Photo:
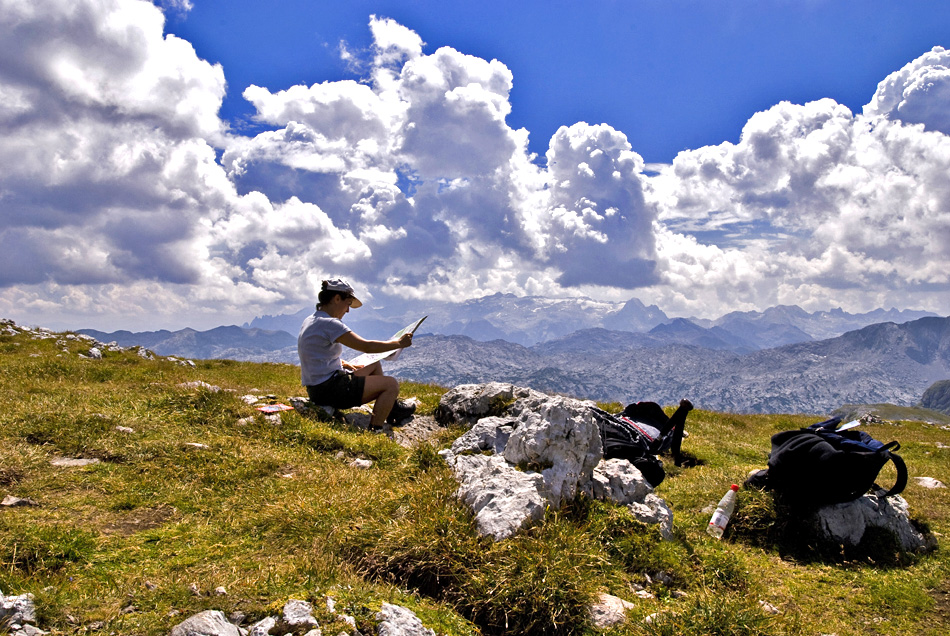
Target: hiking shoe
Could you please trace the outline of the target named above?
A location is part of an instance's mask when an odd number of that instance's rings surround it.
[[[413,401],[397,399],[397,400],[387,418],[387,423],[392,424],[396,424],[412,416],[416,412],[417,403]]]

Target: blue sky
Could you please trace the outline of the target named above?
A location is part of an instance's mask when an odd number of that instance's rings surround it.
[[[56,328],[157,329],[240,324],[262,314],[294,313],[313,303],[321,279],[343,277],[355,285],[369,308],[395,308],[502,293],[618,304],[635,297],[674,316],[710,317],[789,304],[813,311],[840,307],[854,313],[889,307],[950,312],[950,2],[819,1],[442,2],[149,0],[0,0],[0,317]]]
[[[340,41],[359,51],[370,47],[369,15],[391,18],[417,32],[426,43],[426,53],[447,45],[467,54],[503,62],[514,74],[509,124],[530,130],[532,150],[542,155],[557,128],[580,121],[608,124],[625,133],[636,151],[648,162],[670,162],[678,151],[736,140],[750,115],[784,100],[799,104],[829,96],[858,113],[884,77],[950,36],[950,3],[940,0],[899,2],[876,0],[711,0],[455,2],[416,1],[230,0],[195,0],[191,11],[172,15],[166,29],[192,42],[201,58],[222,63],[230,87],[221,114],[231,121],[247,120],[255,112],[240,94],[252,82],[275,91],[291,86],[356,77],[339,57]]]

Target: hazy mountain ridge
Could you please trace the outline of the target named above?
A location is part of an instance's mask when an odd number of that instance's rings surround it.
[[[564,337],[581,330],[600,328],[618,332],[647,333],[662,325],[671,325],[678,335],[667,334],[667,342],[691,342],[717,349],[726,349],[741,353],[799,342],[825,339],[880,322],[905,322],[936,314],[914,310],[879,309],[862,314],[850,314],[839,309],[809,313],[796,306],[777,306],[758,312],[732,312],[714,320],[671,318],[655,305],[646,306],[635,297],[624,303],[592,300],[587,298],[555,299],[535,296],[523,297],[501,293],[456,303],[404,302],[399,305],[378,308],[367,305],[346,315],[346,323],[366,338],[385,339],[423,314],[428,316],[420,333],[467,336],[482,341],[501,339],[525,346],[532,346]],[[296,335],[304,318],[312,312],[313,308],[305,308],[296,313],[255,318],[244,327],[284,331]],[[712,332],[686,336],[690,328],[684,320]]]
[[[212,359],[221,358],[261,362],[287,361],[291,355],[296,364],[296,337],[282,331],[272,331],[254,328],[249,329],[236,326],[223,326],[207,331],[185,329],[173,332],[165,330],[135,333],[126,331],[107,333],[89,329],[83,329],[76,332],[89,335],[102,342],[115,342],[121,346],[143,346],[160,355],[202,359]]]

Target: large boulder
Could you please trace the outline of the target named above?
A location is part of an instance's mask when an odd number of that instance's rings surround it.
[[[447,457],[461,485],[456,495],[473,511],[477,530],[481,536],[491,536],[497,540],[509,537],[528,524],[543,518],[546,502],[540,493],[545,489],[542,474],[531,471],[520,471],[499,455],[461,455]]]
[[[544,396],[531,389],[518,387],[507,383],[491,382],[483,384],[459,385],[443,395],[435,412],[435,416],[440,425],[459,424],[470,426],[485,416],[508,414],[512,405],[516,400],[534,396]]]
[[[589,403],[562,397],[556,396],[543,399],[530,398],[522,403],[517,425],[511,435],[503,452],[505,460],[515,465],[539,466],[546,488],[546,498],[553,506],[558,507],[578,494],[581,485],[590,482],[594,468],[604,456],[598,427],[589,409]]]
[[[481,385],[461,385],[444,394],[438,410],[440,419],[445,424],[460,423],[471,427],[450,448],[441,453],[452,468],[460,484],[458,497],[473,510],[478,533],[500,540],[510,536],[534,521],[541,519],[547,506],[559,507],[581,493],[627,506],[636,517],[647,523],[658,523],[665,538],[672,534],[672,512],[663,500],[652,494],[652,488],[634,466],[625,460],[604,461],[599,428],[590,410],[593,402],[543,394],[533,390],[502,383],[490,383]]]
[[[932,535],[922,533],[911,523],[907,502],[899,495],[884,497],[868,494],[853,501],[820,508],[814,514],[813,523],[819,537],[832,543],[852,547],[859,546],[869,528],[881,528],[892,533],[903,550],[907,552],[918,552],[930,550],[937,546]]]

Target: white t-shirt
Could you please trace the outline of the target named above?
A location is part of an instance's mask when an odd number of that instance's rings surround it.
[[[344,346],[336,342],[341,335],[353,331],[340,320],[332,317],[323,311],[317,310],[303,322],[298,338],[298,354],[300,361],[302,386],[318,385],[331,377],[337,371],[343,370],[341,357]]]

